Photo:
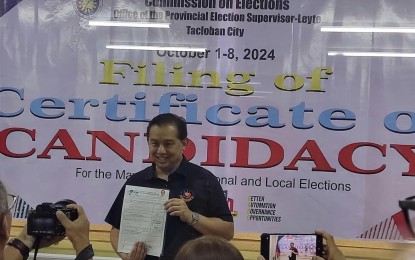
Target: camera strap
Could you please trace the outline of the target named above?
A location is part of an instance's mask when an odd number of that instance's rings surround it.
[[[36,236],[35,239],[33,246],[34,251],[34,255],[33,259],[36,260],[36,258],[40,245],[40,244],[42,237],[40,236]]]

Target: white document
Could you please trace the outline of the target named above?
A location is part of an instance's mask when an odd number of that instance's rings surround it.
[[[134,186],[127,185],[125,191],[121,219],[118,246],[118,252],[130,253],[133,247],[134,243],[138,241],[143,242],[147,245],[148,249],[147,255],[158,256],[158,257],[162,254],[166,220],[166,213],[163,203],[169,199],[169,190]]]

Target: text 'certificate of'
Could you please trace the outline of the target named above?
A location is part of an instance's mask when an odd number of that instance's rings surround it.
[[[121,218],[119,238],[117,252],[130,253],[135,242],[144,242],[148,248],[147,255],[157,256],[161,255],[163,247],[166,219],[166,212],[163,205],[169,198],[169,190],[126,185],[125,190]]]

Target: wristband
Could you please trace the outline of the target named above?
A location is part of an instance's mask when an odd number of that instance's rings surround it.
[[[91,244],[85,248],[76,256],[75,260],[88,260],[93,258],[94,254],[94,252]]]
[[[11,240],[6,244],[13,247],[17,249],[23,257],[23,260],[24,260],[28,259],[30,250],[29,247],[20,240],[17,238],[15,238]]]

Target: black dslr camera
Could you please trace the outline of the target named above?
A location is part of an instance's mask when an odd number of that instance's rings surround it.
[[[78,213],[76,209],[67,209],[66,206],[70,204],[77,204],[71,200],[63,200],[55,203],[43,203],[37,206],[36,205],[36,209],[29,210],[27,221],[27,229],[28,235],[37,236],[64,236],[66,233],[65,229],[56,217],[56,213],[58,210],[61,211],[72,221],[78,218]]]

